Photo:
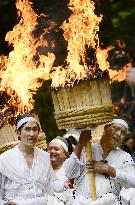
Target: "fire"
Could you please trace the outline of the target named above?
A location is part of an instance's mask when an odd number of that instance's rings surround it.
[[[53,75],[52,82],[52,86],[55,87],[62,85],[64,86],[65,82],[70,83],[77,79],[82,79],[86,77],[89,71],[89,65],[88,52],[93,52],[98,46],[98,37],[97,33],[99,30],[99,23],[101,22],[102,16],[98,17],[94,12],[95,6],[94,8],[94,3],[93,1],[71,0],[68,6],[68,7],[72,12],[72,13],[68,20],[63,23],[62,28],[64,31],[64,37],[65,39],[68,43],[67,49],[68,51],[68,55],[66,61],[67,67],[65,68],[58,68],[54,74]],[[62,82],[59,82],[59,75],[62,76]],[[58,70],[62,71],[62,73],[58,74]],[[92,62],[95,59],[91,59]],[[94,66],[96,65],[90,65],[92,66],[90,67]]]
[[[42,49],[47,50],[48,44],[44,37],[50,30],[55,25],[53,22],[49,22],[50,25],[49,28],[44,28],[42,35],[36,34],[36,32],[38,25],[38,21],[41,16],[38,16],[34,11],[29,0],[16,0],[16,7],[18,11],[18,15],[20,19],[19,23],[14,27],[12,31],[8,32],[6,36],[6,41],[13,46],[13,50],[9,54],[7,62],[5,60],[6,68],[0,71],[0,75],[1,79],[1,90],[4,91],[6,90],[9,95],[12,93],[12,101],[17,100],[16,104],[19,108],[19,112],[24,112],[24,106],[27,106],[27,111],[30,111],[33,107],[32,92],[35,92],[40,85],[42,84],[37,80],[42,79],[44,80],[50,78],[50,71],[54,62],[55,58],[54,54],[46,52],[48,54],[44,55],[40,54],[39,48],[42,47]],[[54,45],[52,42],[52,48]],[[16,95],[18,97],[16,100]]]
[[[49,26],[42,28],[42,34],[37,33],[39,25],[39,20],[42,15],[38,16],[33,9],[30,0],[16,0],[16,7],[18,11],[19,23],[14,27],[12,31],[8,32],[6,36],[6,41],[13,46],[13,50],[10,52],[8,57],[4,56],[0,56],[0,75],[1,91],[7,92],[8,98],[7,104],[2,108],[4,113],[8,113],[10,106],[15,108],[13,112],[15,116],[18,112],[25,112],[25,107],[27,107],[27,112],[33,109],[33,102],[32,95],[42,83],[38,79],[46,80],[50,78],[52,79],[52,87],[55,87],[69,85],[74,85],[75,80],[83,79],[87,77],[96,75],[96,70],[100,68],[103,71],[108,70],[112,80],[119,80],[124,79],[125,77],[125,70],[127,71],[126,66],[124,71],[114,71],[109,68],[110,66],[107,60],[108,56],[108,53],[112,47],[103,50],[99,46],[99,39],[98,37],[99,25],[102,19],[102,15],[98,16],[94,13],[95,7],[94,2],[91,0],[86,1],[82,0],[70,0],[68,7],[72,12],[72,13],[68,20],[64,22],[61,27],[64,32],[64,37],[67,42],[67,49],[68,53],[64,65],[54,68],[53,65],[55,58],[54,52],[50,53],[48,47],[50,46],[52,51],[55,46],[55,42],[54,41],[49,44],[45,38],[46,36],[55,25],[53,22],[49,21]],[[45,54],[43,55],[43,49]],[[119,76],[123,77],[120,79]]]
[[[68,52],[66,62],[66,66],[67,67],[63,66],[56,68],[55,67],[56,71],[52,75],[52,87],[56,87],[68,85],[70,86],[74,84],[74,81],[86,78],[89,76],[96,77],[95,71],[99,68],[103,71],[108,70],[111,82],[116,81],[121,81],[125,79],[127,70],[128,70],[129,66],[128,64],[124,66],[124,68],[118,71],[110,68],[110,64],[108,61],[108,52],[114,48],[114,46],[110,46],[106,49],[101,49],[99,45],[99,36],[98,38],[99,25],[102,19],[102,15],[98,16],[94,13],[95,7],[94,2],[91,0],[86,1],[82,0],[70,0],[68,7],[72,12],[72,13],[68,20],[64,22],[61,27],[64,32],[64,37],[68,44],[67,48]],[[124,42],[118,41],[119,47],[122,48],[126,48]],[[61,81],[58,79],[61,78]]]
[[[112,70],[111,80],[112,82],[116,81],[120,82],[125,80],[128,72],[130,71],[132,67],[132,63],[130,62],[126,64],[123,68],[118,71],[113,70],[115,71]],[[111,72],[110,73],[111,75]]]

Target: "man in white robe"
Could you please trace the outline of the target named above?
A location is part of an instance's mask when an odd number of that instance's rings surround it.
[[[82,150],[86,143],[90,138],[90,132],[86,131],[82,132],[79,140],[78,144],[75,149],[74,152],[66,162],[66,168],[65,169],[67,178],[76,178],[76,198],[73,205],[117,205],[121,203],[118,197],[120,193],[121,187],[130,187],[131,179],[127,181],[127,179],[121,177],[123,172],[125,176],[127,172],[128,173],[135,177],[135,169],[133,161],[130,155],[117,147],[121,142],[125,136],[127,131],[128,127],[126,122],[120,119],[114,119],[110,124],[105,126],[105,130],[100,142],[92,144],[92,159],[96,161],[89,161],[86,165],[86,160],[84,152]],[[89,178],[87,174],[88,170],[93,170],[95,173],[96,194],[97,200],[92,202],[91,195]]]
[[[67,140],[62,137],[58,136],[51,141],[48,146],[48,151],[50,154],[51,163],[55,174],[56,178],[60,180],[67,180],[67,178],[65,175],[64,165],[64,161],[66,160],[69,155],[68,151],[69,149],[69,145],[67,141]],[[55,193],[54,191],[53,195],[49,195],[47,205],[72,205],[73,197],[73,189],[67,189],[60,193]],[[70,188],[72,188],[71,186]]]
[[[39,131],[39,127],[38,123],[36,119],[29,115],[24,115],[18,119],[17,124],[18,135],[20,139],[20,143],[12,149],[11,149],[0,155],[0,205],[46,205],[48,193],[59,192],[64,191],[64,186],[68,188],[68,182],[60,181],[55,179],[53,170],[51,165],[49,153],[46,152],[36,147],[35,145],[37,142]]]

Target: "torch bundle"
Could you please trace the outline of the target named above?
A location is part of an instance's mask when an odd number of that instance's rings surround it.
[[[62,28],[64,31],[64,37],[68,44],[67,48],[68,52],[66,61],[65,66],[59,68],[61,74],[57,74],[58,68],[56,71],[56,76],[54,73],[52,80],[52,84],[53,88],[52,95],[54,105],[55,113],[55,118],[59,129],[76,128],[82,128],[84,129],[89,126],[90,127],[94,125],[98,126],[99,124],[103,124],[112,120],[113,116],[113,107],[111,99],[111,95],[109,81],[109,76],[107,70],[109,68],[109,64],[107,62],[107,55],[101,55],[106,52],[99,48],[99,41],[97,33],[99,29],[99,23],[102,18],[95,15],[94,10],[95,9],[93,1],[71,0],[68,6],[72,13],[68,20],[63,23]],[[92,199],[95,200],[96,198],[96,191],[94,179],[94,173],[89,173],[91,189]],[[90,142],[88,142],[86,146],[86,154],[87,160],[92,160],[92,154]]]
[[[102,124],[112,120],[113,114],[113,108],[111,98],[111,94],[109,84],[109,80],[106,72],[103,78],[99,78],[94,80],[87,80],[81,81],[77,84],[76,84],[72,87],[66,88],[64,87],[58,90],[52,92],[53,102],[54,102],[55,116],[56,121],[59,128],[60,129],[75,128],[79,128],[88,126],[92,124]]]

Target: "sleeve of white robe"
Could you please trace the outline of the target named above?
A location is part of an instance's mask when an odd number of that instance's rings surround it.
[[[64,164],[65,173],[66,177],[70,179],[72,178],[76,178],[80,176],[81,171],[84,167],[83,154],[83,152],[82,152],[80,160],[78,158],[75,154],[74,151],[68,159],[67,158]]]
[[[121,168],[116,170],[116,175],[115,179],[119,181],[122,185],[123,186],[126,188],[135,188],[135,165],[130,155],[128,153]]]
[[[4,191],[3,182],[4,178],[0,172],[0,205],[4,205],[4,203],[6,203],[3,199],[2,201],[3,197],[3,189]]]
[[[2,204],[2,174],[0,172],[0,204]]]
[[[51,166],[50,167],[47,178],[48,178],[49,182],[49,183],[47,191],[48,194],[51,195],[55,192],[59,193],[60,192],[64,191],[64,181],[62,180],[58,180],[55,176],[54,172]]]
[[[124,184],[128,185],[129,188],[135,188],[135,173],[127,173],[123,171],[116,170],[116,179],[122,183],[126,183]]]

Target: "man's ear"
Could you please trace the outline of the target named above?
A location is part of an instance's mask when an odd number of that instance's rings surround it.
[[[15,131],[18,137],[20,136],[21,132],[20,130],[16,129]]]
[[[18,139],[19,141],[20,139],[20,137],[21,131],[17,129],[15,131],[17,135]]]
[[[69,156],[69,153],[67,152],[65,152],[65,158],[66,160]]]

